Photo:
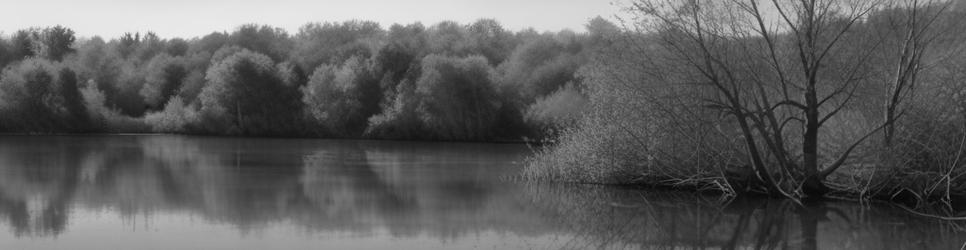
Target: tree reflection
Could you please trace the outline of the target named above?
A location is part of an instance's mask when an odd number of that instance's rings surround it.
[[[316,152],[303,158],[304,164],[302,168],[303,173],[300,180],[303,195],[316,213],[309,213],[305,221],[317,228],[338,228],[364,230],[372,226],[365,223],[376,223],[380,218],[375,215],[389,214],[396,212],[404,212],[412,208],[411,201],[402,199],[391,192],[391,187],[380,181],[378,176],[368,165],[365,152],[357,147],[347,146],[324,151]]]
[[[23,140],[17,140],[14,147],[0,147],[0,166],[4,167],[2,172],[3,179],[0,183],[0,213],[6,217],[16,235],[57,235],[66,229],[70,204],[70,200],[75,196],[78,183],[77,178],[77,169],[69,165],[79,160],[85,153],[71,149],[79,145],[64,144],[50,145]]]
[[[954,230],[942,222],[913,217],[899,210],[885,207],[863,207],[848,203],[820,203],[803,206],[784,200],[745,199],[723,202],[712,196],[705,197],[692,194],[663,191],[651,192],[604,187],[561,185],[535,185],[528,188],[537,206],[544,208],[544,217],[573,232],[573,238],[565,248],[575,249],[596,248],[614,249],[633,248],[658,249],[865,249],[943,249],[959,247],[965,234]]]
[[[363,233],[386,227],[394,235],[404,236],[425,233],[445,237],[478,230],[498,228],[498,224],[511,224],[513,220],[526,221],[514,216],[493,220],[499,214],[524,214],[513,193],[503,192],[508,185],[492,185],[512,161],[519,159],[522,148],[508,149],[491,146],[422,144],[418,148],[409,143],[266,139],[204,138],[168,136],[120,136],[116,137],[16,137],[0,140],[0,212],[19,235],[45,236],[63,233],[71,209],[92,209],[112,211],[127,219],[140,215],[149,216],[160,211],[187,211],[208,221],[231,224],[243,231],[265,227],[271,223],[290,223],[314,230],[343,231]]]
[[[123,218],[148,217],[161,212],[185,212],[206,222],[232,225],[243,234],[279,223],[315,232],[339,232],[363,235],[385,231],[395,237],[417,237],[427,235],[443,241],[484,232],[523,236],[551,236],[548,248],[750,249],[868,249],[957,248],[965,235],[938,222],[916,218],[895,209],[830,203],[801,206],[790,202],[750,199],[722,202],[713,196],[595,186],[530,184],[502,181],[500,177],[520,170],[514,162],[524,156],[522,147],[504,145],[266,139],[159,136],[114,136],[106,137],[7,137],[0,141],[0,220],[17,236],[48,237],[68,232],[73,209],[108,211]]]

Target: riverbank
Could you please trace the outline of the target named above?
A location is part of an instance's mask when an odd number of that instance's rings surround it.
[[[865,203],[871,202],[896,205],[922,215],[938,218],[959,220],[966,209],[966,183],[957,179],[962,172],[956,168],[947,169],[943,172],[927,169],[889,168],[877,168],[860,165],[848,165],[829,177],[826,183],[831,189],[825,196],[817,197],[799,198],[771,191],[754,173],[751,169],[735,167],[728,169],[719,169],[715,167],[693,167],[687,168],[682,165],[647,165],[658,161],[632,153],[637,151],[616,152],[612,151],[601,155],[599,151],[569,151],[581,146],[571,144],[558,144],[539,151],[526,161],[526,166],[520,178],[526,181],[538,183],[557,182],[612,186],[643,190],[670,190],[715,195],[727,199],[747,197],[767,197],[779,199],[791,199],[800,202],[822,200],[832,200]]]

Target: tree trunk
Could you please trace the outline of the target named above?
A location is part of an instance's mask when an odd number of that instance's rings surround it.
[[[885,120],[886,126],[885,124],[884,139],[884,143],[887,147],[891,147],[894,136],[895,130],[894,124],[895,116],[895,106],[890,104],[886,110],[885,116]]]
[[[802,186],[802,190],[805,196],[813,198],[820,197],[828,192],[828,188],[824,183],[824,178],[818,174],[818,132],[820,125],[818,105],[814,84],[810,84],[805,93],[805,102],[806,107],[805,114],[806,121],[802,147],[803,153],[803,163],[802,167],[806,177]]]
[[[749,155],[750,156],[753,170],[759,181],[764,184],[765,188],[771,193],[776,194],[784,193],[776,183],[775,183],[765,165],[754,138],[754,135],[750,128],[750,126],[747,121],[744,114],[740,111],[736,111],[736,117],[742,132]]]
[[[236,100],[235,104],[236,114],[236,128],[238,129],[239,133],[239,134],[243,134],[244,129],[243,128],[241,111],[240,110],[240,105],[239,101]]]

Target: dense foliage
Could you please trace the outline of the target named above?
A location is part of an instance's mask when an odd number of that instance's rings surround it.
[[[583,182],[660,185],[722,192],[728,194],[757,192],[796,200],[834,196],[864,199],[890,199],[917,206],[939,201],[946,208],[963,209],[960,202],[966,200],[966,111],[963,92],[966,56],[963,52],[966,27],[962,21],[966,12],[952,7],[949,1],[844,1],[834,0],[778,1],[711,1],[635,0],[621,36],[598,53],[577,74],[589,98],[583,114],[574,127],[566,128],[555,145],[532,158],[526,175],[531,178]],[[543,98],[534,107],[553,100],[552,96]],[[778,10],[784,15],[777,18],[768,14]]]
[[[0,101],[0,129],[4,132],[50,133],[67,132],[151,132],[250,135],[348,137],[460,140],[518,140],[522,138],[545,138],[554,121],[573,117],[572,112],[554,111],[551,102],[582,104],[585,96],[579,92],[581,81],[574,76],[592,52],[605,45],[599,33],[618,30],[616,26],[598,18],[590,22],[587,34],[568,31],[539,33],[531,29],[515,32],[504,29],[496,20],[484,19],[467,25],[446,21],[428,27],[422,24],[394,25],[385,29],[375,22],[309,23],[293,34],[279,28],[253,24],[242,25],[232,32],[216,32],[199,38],[162,38],[153,33],[130,33],[108,40],[100,37],[76,38],[72,30],[61,26],[20,30],[0,39],[0,58],[2,94]]]

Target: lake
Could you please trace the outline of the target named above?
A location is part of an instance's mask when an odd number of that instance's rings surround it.
[[[522,170],[522,160],[532,152],[525,145],[294,139],[234,138],[148,135],[110,136],[0,136],[0,249],[635,249],[718,248],[813,249],[959,249],[965,241],[962,225],[914,216],[897,208],[834,202],[801,207],[787,201],[745,199],[725,202],[717,197],[665,191],[641,190],[589,185],[529,184],[507,179]]]

